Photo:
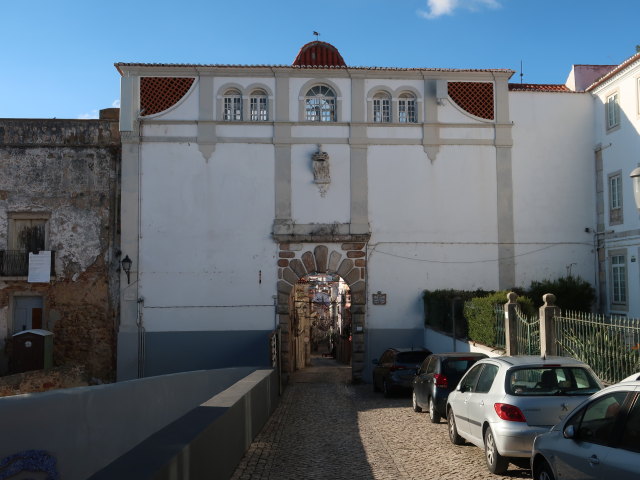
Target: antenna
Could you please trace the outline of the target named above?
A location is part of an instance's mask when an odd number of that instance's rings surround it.
[[[523,75],[524,77],[523,68],[523,63],[521,59],[520,66],[520,79],[521,85],[523,82]]]
[[[313,31],[313,35],[317,36],[316,37],[316,41],[320,40],[319,39],[320,33],[316,31]]]

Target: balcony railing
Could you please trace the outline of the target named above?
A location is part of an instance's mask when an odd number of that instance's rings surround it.
[[[29,253],[22,250],[0,250],[0,277],[10,277],[27,276],[29,268]],[[55,276],[55,251],[51,251],[51,276]]]

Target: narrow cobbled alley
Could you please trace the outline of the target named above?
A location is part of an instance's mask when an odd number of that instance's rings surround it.
[[[521,469],[511,465],[506,476],[491,475],[485,466],[483,451],[473,445],[455,446],[449,442],[446,423],[430,424],[427,414],[414,412],[408,395],[385,399],[381,394],[373,392],[370,384],[350,385],[350,369],[329,358],[313,357],[312,366],[294,374],[284,392],[280,404],[263,430],[249,448],[232,478],[236,480],[262,479],[281,480],[377,479],[386,480],[407,479],[495,480],[519,478],[530,478],[530,470]]]

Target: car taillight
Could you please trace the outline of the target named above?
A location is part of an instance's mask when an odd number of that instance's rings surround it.
[[[390,367],[390,371],[406,370],[407,368],[406,366],[400,365],[394,365]]]
[[[435,383],[436,387],[448,388],[448,380],[446,376],[441,374],[434,374]]]
[[[497,414],[501,419],[509,421],[520,422],[526,422],[525,416],[521,410],[517,407],[512,405],[500,403],[495,403],[494,408]]]

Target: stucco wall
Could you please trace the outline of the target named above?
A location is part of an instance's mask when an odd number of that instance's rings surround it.
[[[0,328],[0,342],[12,334],[12,319],[13,299],[20,295],[43,296],[43,327],[54,333],[54,364],[85,364],[90,376],[106,380],[113,378],[118,286],[117,281],[118,258],[114,258],[113,250],[118,236],[117,221],[118,183],[120,151],[117,123],[111,120],[0,120],[0,249],[8,249],[9,219],[11,214],[36,213],[48,218],[48,236],[46,248],[55,251],[55,275],[49,283],[27,283],[26,277],[0,277]]]

